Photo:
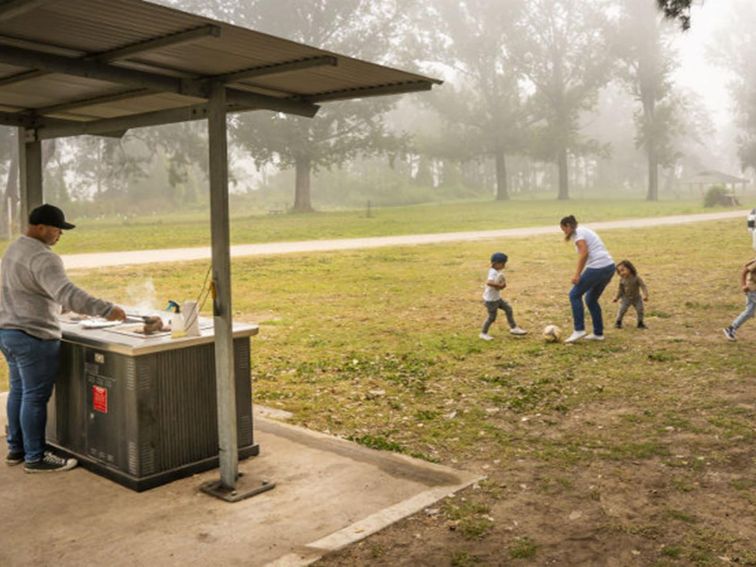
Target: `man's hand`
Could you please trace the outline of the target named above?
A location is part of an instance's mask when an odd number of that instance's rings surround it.
[[[118,306],[114,306],[106,317],[107,321],[122,321],[126,319],[126,314],[124,310]]]
[[[577,285],[580,279],[580,274],[575,274],[571,279],[571,283],[575,285]]]
[[[750,291],[748,285],[746,284],[745,283],[742,287],[742,291],[747,294]]]

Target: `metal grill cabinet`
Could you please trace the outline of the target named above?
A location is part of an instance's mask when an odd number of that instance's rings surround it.
[[[60,376],[48,408],[47,440],[51,445],[79,459],[82,466],[137,491],[141,491],[218,465],[218,434],[213,337],[205,331],[203,337],[172,340],[168,337],[152,339],[121,337],[103,330],[84,331],[73,325],[64,325]],[[253,435],[250,359],[250,336],[257,332],[256,326],[234,326],[234,349],[238,446],[240,459],[259,454]]]

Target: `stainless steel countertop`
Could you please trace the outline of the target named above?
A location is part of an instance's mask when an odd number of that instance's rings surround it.
[[[117,327],[101,329],[85,329],[77,322],[60,321],[64,342],[75,343],[106,351],[132,356],[146,355],[164,351],[191,347],[197,345],[212,343],[214,339],[213,328],[200,330],[200,336],[176,338],[167,335],[152,337],[143,337],[131,336],[112,331]],[[259,325],[242,323],[233,323],[233,338],[244,337],[251,337],[259,332]],[[200,318],[200,323],[212,323],[212,319]]]

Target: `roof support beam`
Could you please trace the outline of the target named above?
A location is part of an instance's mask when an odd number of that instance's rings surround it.
[[[35,126],[35,118],[32,116],[17,112],[0,112],[0,125],[5,126],[28,128],[31,128]]]
[[[0,87],[25,81],[40,77],[49,74],[49,73],[45,71],[35,70],[27,71],[18,74],[3,78],[0,78]]]
[[[148,95],[156,92],[149,89],[133,89],[97,97],[91,97],[86,99],[82,99],[45,107],[37,108],[33,110],[36,114],[41,115],[63,113],[80,108],[101,104],[136,98]]]
[[[48,119],[43,119],[36,129],[36,137],[41,140],[82,135],[101,135],[106,136],[125,131],[132,128],[155,126],[202,119],[207,118],[207,104],[201,104],[182,108],[151,112],[135,115],[113,118],[82,122],[68,121],[55,121],[48,125]]]
[[[226,88],[228,103],[234,105],[263,109],[311,118],[318,112],[319,106],[309,103],[288,99],[273,97],[236,89]]]
[[[133,128],[148,127],[204,119],[208,116],[207,103],[180,108],[151,112],[135,115],[90,121],[73,121],[45,118],[40,118],[36,121],[31,117],[19,114],[0,113],[0,124],[15,126],[22,126],[29,129],[36,134],[36,139],[40,140],[83,135],[92,135],[113,137],[121,137],[125,131]],[[227,101],[227,112],[232,113],[262,109],[258,106],[235,104]]]
[[[247,79],[284,73],[294,71],[326,66],[338,66],[338,59],[333,56],[324,56],[322,57],[315,57],[254,67],[226,74],[214,76],[213,79],[226,83],[231,83]]]
[[[412,81],[414,82],[403,83],[373,87],[364,87],[328,92],[307,97],[306,100],[313,102],[320,102],[359,98],[364,97],[381,96],[431,90],[434,83],[438,84],[440,81]]]
[[[116,67],[105,63],[75,59],[34,51],[26,50],[8,46],[0,46],[0,61],[8,64],[32,68],[131,86],[138,88],[179,94],[187,96],[206,99],[208,95],[209,81],[204,79],[194,80],[178,79],[157,74]],[[230,103],[311,117],[317,112],[318,107],[313,104],[267,96],[234,89],[227,89],[227,95]]]
[[[87,61],[60,56],[37,51],[32,51],[9,46],[0,46],[0,61],[11,65],[105,81],[122,84],[127,84],[145,88],[151,88],[162,91],[183,93],[184,88],[181,80],[150,73],[120,68],[94,61]]]
[[[21,15],[42,5],[49,2],[51,0],[8,0],[0,4],[0,21],[6,21]]]
[[[93,60],[105,63],[117,60],[129,58],[139,54],[167,47],[172,47],[207,37],[220,37],[221,33],[221,28],[216,25],[210,24],[180,32],[140,42],[104,52],[90,55],[83,58],[86,60]]]

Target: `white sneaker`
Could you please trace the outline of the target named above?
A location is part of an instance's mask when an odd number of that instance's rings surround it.
[[[598,341],[602,341],[606,338],[602,335],[588,334],[590,335],[585,336],[585,340]]]
[[[486,333],[480,333],[479,338],[485,340],[485,341],[489,341],[493,340],[493,337],[490,335]]]
[[[582,330],[583,331],[573,331],[571,335],[563,342],[567,343],[573,343],[586,336],[586,331]]]
[[[515,327],[510,329],[510,333],[513,335],[521,336],[525,335],[529,332],[519,327]]]

